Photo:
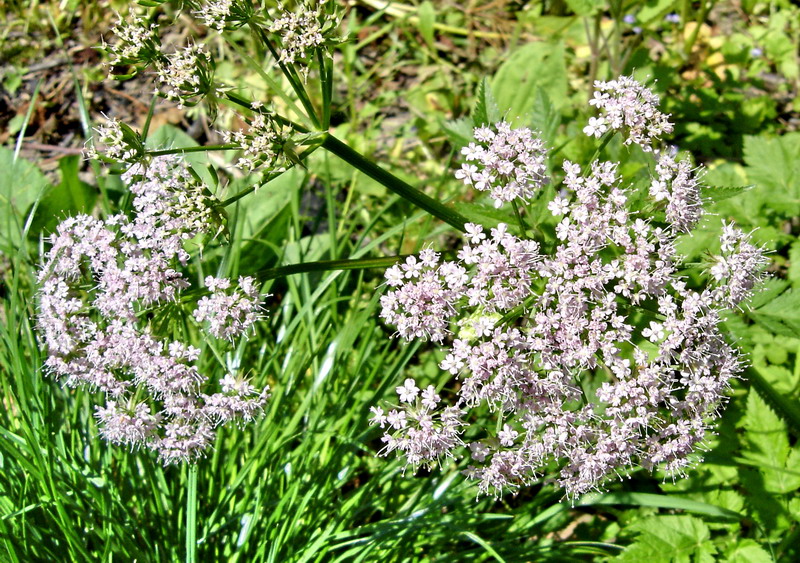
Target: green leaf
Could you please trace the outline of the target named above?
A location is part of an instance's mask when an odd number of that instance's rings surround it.
[[[89,214],[93,210],[97,195],[95,190],[88,184],[79,179],[78,174],[80,163],[80,157],[76,155],[62,158],[58,161],[61,174],[61,181],[58,185],[47,188],[38,205],[32,220],[28,237],[37,238],[42,233],[47,234],[52,233],[60,221],[66,217],[84,213]]]
[[[198,145],[197,141],[181,130],[169,124],[164,124],[146,138],[146,147],[151,150],[194,147]],[[215,179],[208,169],[210,162],[209,157],[207,152],[194,152],[181,155],[184,161],[193,169],[206,185],[213,186]]]
[[[600,0],[565,0],[570,9],[577,15],[583,17],[587,17],[593,15],[605,3]]]
[[[35,165],[21,158],[15,160],[13,151],[4,147],[0,147],[0,206],[0,245],[12,248],[18,246],[21,241],[21,233],[25,219],[25,214],[48,184],[47,180]]]
[[[471,115],[473,127],[492,124],[501,120],[501,116],[490,84],[487,78],[484,77],[479,84],[476,94],[476,101]]]
[[[515,232],[517,225],[516,219],[513,214],[505,210],[492,207],[492,206],[473,203],[460,202],[454,204],[454,209],[467,218],[470,222],[482,225],[485,228],[491,228],[495,227],[500,223],[507,223],[511,232]]]
[[[751,389],[747,398],[745,414],[742,420],[742,424],[745,429],[745,436],[744,440],[748,447],[743,453],[743,457],[759,464],[783,466],[789,453],[789,445],[785,422],[772,410],[755,389]]]
[[[567,101],[567,79],[565,50],[563,42],[532,42],[524,45],[513,52],[499,69],[492,80],[491,85],[501,114],[514,126],[526,121],[534,105],[537,88],[543,88],[557,109]]]
[[[472,119],[462,118],[454,120],[443,120],[439,123],[441,128],[453,145],[457,147],[462,147],[467,145],[473,141],[473,123]]]
[[[789,265],[787,273],[788,278],[794,287],[800,287],[800,240],[795,240],[792,244],[789,251]]]
[[[754,309],[761,307],[767,304],[784,292],[787,288],[789,284],[785,281],[774,277],[770,277],[763,282],[760,288],[749,301],[749,306]]]
[[[800,172],[800,133],[791,133],[775,138],[748,136],[744,138],[744,159],[747,165],[747,170],[750,181],[764,189],[767,203],[774,209],[791,212],[796,211],[798,203]]]
[[[710,532],[703,520],[687,515],[666,515],[652,517],[638,521],[625,529],[639,534],[633,544],[627,547],[617,560],[625,562],[675,562],[706,561],[713,562],[716,549],[710,541]]]
[[[419,24],[419,31],[426,43],[430,48],[434,48],[434,26],[436,19],[436,11],[434,6],[431,2],[426,0],[419,7],[417,12]]]
[[[578,501],[577,506],[604,505],[624,505],[643,506],[670,509],[677,509],[706,515],[730,521],[737,521],[741,519],[742,515],[734,511],[724,508],[693,500],[670,495],[628,492],[613,492],[609,493],[595,493],[584,496]]]
[[[800,337],[800,291],[789,289],[762,306],[748,312],[748,316],[768,330],[776,334],[793,337]]]
[[[702,186],[701,193],[701,197],[706,201],[711,203],[721,201],[737,196],[746,191],[750,190],[755,186],[751,185],[746,186],[738,186],[734,187],[724,186]]]
[[[530,125],[532,129],[539,131],[542,139],[549,148],[553,147],[555,143],[556,133],[561,121],[561,115],[555,110],[549,97],[543,88],[536,88],[536,91],[530,117]]]
[[[755,541],[751,539],[740,539],[727,549],[725,553],[727,563],[772,563],[773,559],[770,554],[766,551]]]

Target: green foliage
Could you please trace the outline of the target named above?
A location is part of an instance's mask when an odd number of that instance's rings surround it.
[[[631,525],[625,530],[638,534],[634,543],[624,551],[617,561],[632,562],[647,561],[670,562],[712,562],[716,560],[717,549],[710,541],[710,531],[706,524],[698,518],[687,515],[664,515],[646,518]]]
[[[4,147],[0,147],[0,180],[0,246],[6,253],[18,247],[21,242],[24,225],[32,206],[42,195],[48,185],[48,181],[36,166],[25,160],[16,156],[14,151]]]
[[[421,375],[444,389],[436,348],[397,343],[378,319],[381,272],[312,272],[272,281],[269,316],[249,341],[222,351],[205,342],[202,370],[213,375],[234,365],[274,391],[264,417],[251,427],[222,431],[213,452],[200,464],[198,517],[199,561],[571,561],[575,560],[767,562],[800,560],[800,456],[798,403],[800,393],[800,133],[788,131],[797,118],[799,9],[790,2],[741,2],[746,19],[726,12],[722,2],[709,15],[706,4],[662,0],[622,4],[587,0],[529,4],[479,3],[467,9],[435,0],[412,5],[361,2],[341,22],[351,35],[334,67],[339,82],[330,99],[315,90],[307,106],[327,111],[335,134],[412,185],[447,203],[467,219],[491,226],[503,221],[518,229],[516,217],[483,199],[465,202],[463,185],[448,178],[475,126],[503,119],[538,130],[552,151],[550,167],[557,177],[562,158],[587,161],[594,148],[580,133],[588,115],[572,108],[585,100],[592,80],[631,72],[655,85],[678,127],[671,141],[709,167],[703,194],[710,210],[699,231],[681,241],[680,249],[701,271],[709,251],[715,251],[722,220],[734,220],[773,252],[772,277],[744,310],[731,312],[725,323],[753,366],[735,388],[705,457],[683,477],[652,480],[635,471],[605,492],[583,497],[572,508],[548,485],[537,485],[505,499],[479,499],[458,472],[466,460],[457,460],[435,473],[411,476],[398,462],[374,457],[383,445],[367,424],[368,408],[386,398],[407,374]],[[98,438],[91,392],[62,388],[42,371],[43,351],[35,331],[34,278],[40,240],[65,216],[125,204],[102,190],[102,176],[91,181],[79,156],[61,158],[58,170],[45,173],[10,148],[0,146],[0,382],[3,394],[0,434],[0,559],[12,561],[181,560],[188,478],[185,469],[160,467],[147,454],[110,447]],[[264,184],[228,209],[228,233],[193,249],[192,280],[211,273],[234,276],[309,260],[356,258],[415,251],[428,243],[449,251],[453,236],[375,180],[321,150],[290,171],[270,181],[227,175],[215,168],[226,156],[188,153],[194,172],[225,198]],[[30,94],[27,66],[44,59],[33,43],[52,41],[48,12],[63,36],[80,23],[94,46],[111,13],[87,2],[12,2],[0,11],[9,17],[1,51],[11,62],[0,80],[15,100]],[[268,91],[280,106],[303,105],[282,81],[264,69],[264,56],[241,31],[218,52],[244,52],[246,65],[223,60],[216,75],[259,98]],[[148,150],[197,145],[180,127],[166,125],[147,135]],[[552,216],[537,202],[523,212],[538,237],[552,234]],[[643,161],[615,140],[603,152],[635,172]],[[8,133],[24,132],[30,117],[16,107],[9,114]],[[691,35],[692,19],[715,26]],[[679,26],[664,21],[673,11],[685,19]],[[313,71],[307,78],[310,91],[323,80]],[[636,15],[637,32],[621,18]],[[185,122],[204,119],[196,107]]]

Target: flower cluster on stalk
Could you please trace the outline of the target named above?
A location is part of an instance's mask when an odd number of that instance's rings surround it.
[[[149,67],[154,68],[157,86],[155,94],[178,103],[179,107],[196,105],[198,101],[214,91],[215,86],[214,79],[215,63],[207,48],[201,43],[194,42],[182,48],[177,48],[162,44],[157,24],[132,11],[126,19],[120,16],[117,25],[111,29],[115,39],[112,44],[104,44],[104,48],[109,54],[109,64],[112,69],[112,74],[118,78],[127,78]]]
[[[501,207],[504,203],[532,197],[547,181],[546,174],[546,153],[544,143],[533,135],[532,131],[527,128],[512,129],[508,123],[500,122],[494,126],[475,128],[474,135],[476,141],[463,148],[461,152],[467,162],[454,175],[465,184],[481,191],[489,191],[497,207]]]
[[[263,166],[273,171],[280,171],[285,164],[283,157],[283,146],[291,131],[270,114],[262,110],[259,104],[254,103],[254,115],[248,122],[248,130],[229,131],[223,130],[219,132],[225,143],[238,145],[243,152],[236,163],[236,167],[244,171],[251,172]]]
[[[721,313],[747,299],[760,281],[766,261],[762,251],[732,225],[724,225],[719,256],[713,258],[704,283],[692,286],[682,273],[681,257],[676,253],[676,237],[692,229],[702,212],[698,180],[689,164],[675,161],[652,143],[672,126],[658,110],[655,95],[630,78],[609,82],[597,82],[595,104],[606,112],[606,126],[622,131],[626,143],[638,145],[653,158],[652,188],[644,194],[622,176],[617,163],[597,160],[585,168],[566,160],[562,186],[546,205],[555,220],[555,241],[535,241],[513,234],[505,223],[491,229],[469,223],[456,260],[444,260],[430,249],[386,271],[387,293],[381,298],[382,316],[405,339],[430,339],[446,347],[440,367],[460,380],[448,402],[431,386],[424,391],[410,378],[397,388],[398,403],[387,411],[373,406],[373,423],[385,429],[383,454],[399,451],[411,465],[434,464],[468,446],[472,461],[465,473],[477,481],[481,493],[514,490],[541,479],[556,483],[571,498],[602,486],[605,481],[638,466],[680,474],[693,460],[724,400],[729,381],[742,369],[743,358],[723,337]],[[500,173],[498,167],[531,146],[529,130],[513,130],[501,122],[495,129],[477,128],[478,144],[464,150],[467,160],[481,162],[483,170],[475,171],[466,163],[456,177],[478,187],[475,175],[489,173],[482,186],[526,200],[532,194],[519,190],[520,177],[538,185],[549,181],[537,167],[540,145],[535,145],[533,166],[522,164],[523,172]],[[651,197],[651,207],[664,209],[664,219],[650,218],[631,203],[642,195]],[[491,143],[500,135],[517,143],[500,142],[495,150]]]
[[[292,65],[298,63],[302,63],[301,71],[304,75],[308,73],[308,63],[312,60],[315,50],[332,41],[338,26],[338,17],[325,11],[326,0],[318,2],[311,2],[307,1],[299,2],[294,11],[281,7],[274,13],[270,15],[270,19],[266,26],[268,31],[274,36],[279,47],[279,61],[284,64]]]
[[[268,387],[259,390],[231,374],[213,382],[197,368],[200,350],[180,340],[188,336],[187,326],[172,319],[180,293],[191,285],[179,270],[191,257],[184,247],[188,239],[216,234],[221,220],[215,208],[215,200],[179,159],[159,156],[146,164],[133,165],[123,176],[133,195],[133,216],[115,215],[102,220],[82,214],[59,223],[38,275],[38,328],[47,348],[46,371],[69,387],[84,387],[104,393],[107,402],[95,410],[102,437],[115,444],[155,451],[165,464],[198,458],[212,444],[217,426],[226,422],[250,420],[260,412],[268,396]],[[248,330],[259,316],[261,298],[253,279],[243,277],[230,302],[215,292],[197,308],[198,321],[208,321],[211,335],[231,339]],[[228,279],[211,278],[206,283],[223,292],[231,285]]]

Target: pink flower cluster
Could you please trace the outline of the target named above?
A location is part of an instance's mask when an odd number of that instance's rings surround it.
[[[527,128],[512,129],[508,123],[502,121],[492,127],[475,127],[474,134],[477,143],[471,143],[461,151],[467,161],[456,173],[456,178],[480,191],[489,191],[497,208],[516,199],[526,199],[531,197],[547,182],[546,171],[546,150],[543,142],[534,136],[532,131]]]
[[[199,322],[208,322],[208,333],[218,338],[232,340],[248,331],[262,316],[260,312],[260,291],[252,277],[240,276],[238,280],[239,286],[231,292],[227,292],[230,288],[230,279],[208,276],[205,280],[205,286],[212,291],[212,295],[200,299],[193,314],[195,319]]]
[[[412,464],[435,464],[443,457],[456,457],[459,448],[467,445],[473,462],[465,473],[476,480],[482,493],[512,490],[541,479],[555,482],[572,498],[601,486],[607,480],[637,466],[681,473],[690,463],[725,398],[728,382],[741,370],[741,356],[722,336],[721,312],[747,299],[763,276],[764,254],[732,225],[724,226],[721,255],[715,258],[705,284],[692,287],[681,273],[681,259],[675,248],[675,237],[694,226],[701,210],[696,183],[687,166],[652,151],[656,173],[650,195],[656,203],[667,200],[666,223],[660,227],[631,208],[631,182],[621,177],[617,163],[594,161],[585,173],[578,164],[565,161],[562,190],[546,206],[557,219],[554,241],[533,241],[513,235],[505,224],[489,230],[470,223],[456,261],[443,261],[432,249],[386,271],[388,291],[382,298],[382,317],[406,339],[429,338],[445,346],[446,356],[439,366],[460,380],[449,407],[431,386],[420,397],[418,384],[410,378],[397,390],[398,404],[387,412],[373,408],[374,422],[385,429],[383,454],[398,450]],[[617,86],[621,100],[632,90],[641,100],[638,111],[623,113],[625,124],[644,124],[653,119],[651,94],[625,80]]]
[[[85,215],[65,219],[56,229],[38,276],[38,327],[49,353],[44,368],[68,387],[84,386],[103,392],[109,400],[96,410],[101,436],[113,443],[134,448],[145,447],[156,452],[165,464],[197,458],[212,444],[217,425],[233,420],[249,420],[260,411],[267,398],[268,388],[259,391],[229,374],[219,382],[211,382],[195,366],[201,350],[184,343],[157,336],[161,326],[172,323],[166,308],[175,302],[179,293],[190,285],[178,269],[190,259],[183,242],[196,236],[212,233],[218,223],[213,202],[181,162],[164,156],[146,165],[136,165],[124,175],[134,196],[132,218],[116,214],[104,221]],[[234,309],[214,316],[227,339],[250,327],[260,298],[252,280],[244,279],[242,290],[235,293]],[[205,315],[212,315],[215,307],[208,305]]]
[[[622,130],[626,132],[625,144],[637,144],[647,151],[651,151],[653,143],[658,141],[661,135],[672,133],[673,127],[668,115],[664,114],[658,109],[659,99],[657,95],[632,78],[624,76],[612,81],[596,81],[594,96],[588,103],[601,110],[603,115],[596,118],[590,118],[589,123],[583,130],[587,135],[599,137],[609,130]]]

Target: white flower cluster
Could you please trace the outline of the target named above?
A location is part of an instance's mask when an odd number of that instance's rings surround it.
[[[505,224],[489,230],[469,223],[456,261],[444,261],[430,248],[385,272],[389,290],[381,299],[382,317],[406,339],[430,339],[445,346],[446,355],[439,367],[459,379],[453,402],[443,401],[433,386],[423,392],[412,378],[396,389],[399,403],[388,411],[373,407],[373,423],[385,428],[383,453],[400,452],[410,464],[435,465],[442,457],[456,457],[466,434],[472,461],[465,474],[477,480],[481,492],[513,490],[541,479],[557,483],[572,499],[637,466],[680,473],[690,464],[725,399],[729,381],[741,370],[740,353],[723,338],[722,311],[746,300],[763,277],[764,253],[731,224],[723,227],[721,256],[715,257],[705,282],[691,287],[675,248],[676,237],[694,226],[701,211],[697,183],[688,164],[652,152],[655,172],[650,193],[652,202],[666,205],[666,220],[661,225],[632,208],[631,185],[614,162],[594,161],[586,172],[578,164],[565,161],[563,188],[546,206],[558,220],[553,243],[541,243],[513,235]],[[635,91],[637,103],[625,109],[621,118],[627,128],[645,127],[634,136],[639,140],[669,129],[654,115],[652,94],[628,79],[616,82],[622,100]],[[497,184],[517,182],[517,175],[493,176]],[[501,123],[496,130],[509,132]]]
[[[613,81],[595,81],[595,93],[589,104],[599,109],[604,113],[598,118],[590,118],[589,123],[583,130],[589,136],[599,137],[609,130],[622,130],[626,132],[625,144],[636,144],[646,151],[651,151],[654,143],[658,141],[661,135],[672,132],[673,126],[668,116],[658,109],[659,99],[657,95],[631,77],[623,76]]]
[[[157,31],[157,26],[153,23],[148,23],[144,17],[131,11],[126,19],[119,15],[117,24],[112,28],[112,32],[116,39],[114,45],[103,45],[110,55],[109,64],[113,66],[131,64],[135,65],[139,64],[144,60],[152,59],[153,55],[159,51],[160,43]]]
[[[242,130],[234,131],[220,131],[220,134],[225,142],[239,145],[243,152],[236,165],[240,169],[250,172],[264,165],[273,170],[281,170],[281,160],[283,155],[282,146],[286,137],[285,128],[268,114],[264,112],[258,111],[249,123],[249,130],[246,132]]]
[[[209,91],[213,78],[213,61],[207,49],[201,44],[193,44],[165,56],[156,65],[156,75],[161,88],[156,94],[164,96],[166,99],[177,102],[179,108],[196,103],[196,99],[203,96]]]
[[[84,154],[87,158],[92,159],[104,158],[119,162],[134,162],[143,156],[141,143],[130,135],[125,135],[124,126],[117,118],[106,118],[106,122],[94,128],[95,133],[87,144]]]
[[[136,164],[123,177],[133,193],[133,216],[113,215],[104,221],[85,215],[64,219],[57,228],[38,276],[38,328],[47,348],[46,371],[69,387],[86,387],[106,394],[106,404],[95,409],[102,437],[115,444],[155,451],[165,464],[197,459],[213,444],[216,426],[231,421],[250,420],[260,412],[268,396],[268,387],[259,391],[228,374],[216,383],[200,372],[196,364],[201,350],[180,341],[156,337],[151,315],[157,318],[190,285],[178,269],[190,259],[182,244],[188,239],[213,232],[216,221],[213,206],[182,162],[172,157],[159,157],[147,166]],[[258,291],[250,279],[244,278],[232,301],[213,296],[197,316],[228,339],[249,328],[254,320],[253,311],[258,309]]]
[[[489,191],[495,202],[496,207],[513,200],[531,198],[547,181],[546,150],[543,142],[534,136],[533,132],[527,128],[512,129],[508,123],[500,122],[493,127],[475,127],[474,134],[477,143],[471,143],[460,151],[467,161],[454,175],[467,185],[481,191]]]
[[[292,64],[299,61],[307,61],[315,49],[323,45],[325,39],[322,33],[322,26],[320,22],[320,8],[313,9],[306,5],[301,4],[297,12],[282,10],[279,16],[273,18],[269,25],[268,30],[280,37],[280,61],[285,64]]]

